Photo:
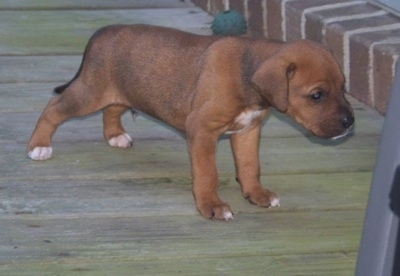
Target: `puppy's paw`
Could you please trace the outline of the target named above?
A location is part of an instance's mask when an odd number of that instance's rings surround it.
[[[200,206],[198,206],[198,209],[202,216],[208,219],[229,220],[233,219],[233,213],[231,210],[229,205],[221,202],[222,203],[215,203],[203,204]]]
[[[132,146],[132,141],[133,141],[130,135],[126,133],[121,134],[121,135],[113,137],[112,138],[108,140],[109,145],[115,147],[123,148],[127,148]]]
[[[33,150],[28,152],[28,158],[32,159],[33,160],[46,160],[52,157],[52,147],[35,147]]]
[[[280,200],[278,196],[273,192],[266,189],[264,189],[260,188],[253,192],[245,194],[244,197],[249,200],[252,204],[254,204],[258,206],[271,208],[272,207],[279,207],[280,205]]]

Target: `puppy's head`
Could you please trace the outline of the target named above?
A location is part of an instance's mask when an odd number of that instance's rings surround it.
[[[318,44],[302,40],[286,44],[273,56],[262,63],[252,77],[252,83],[257,87],[260,94],[271,106],[288,115],[315,135],[324,138],[338,138],[346,135],[353,126],[354,118],[352,109],[344,94],[344,76],[338,64],[330,53],[324,48]]]

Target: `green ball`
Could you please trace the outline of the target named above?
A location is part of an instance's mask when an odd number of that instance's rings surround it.
[[[244,34],[247,32],[247,24],[245,19],[240,13],[235,10],[227,10],[229,11],[220,12],[216,15],[211,27],[214,35],[227,36],[236,36]]]

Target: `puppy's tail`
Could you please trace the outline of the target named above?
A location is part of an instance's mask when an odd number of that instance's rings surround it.
[[[68,88],[69,85],[78,78],[82,69],[82,68],[84,57],[83,58],[83,59],[79,69],[75,76],[68,82],[62,85],[58,86],[54,88],[53,92],[57,94],[62,94],[66,88]]]
[[[60,94],[69,86],[70,82],[67,83],[62,85],[54,88],[54,93],[59,94]]]
[[[89,44],[85,49],[80,66],[75,76],[68,82],[62,85],[58,86],[53,89],[53,92],[57,94],[62,94],[67,87],[68,89],[68,87],[71,83],[77,79],[80,74],[82,70],[83,64],[85,60],[86,54],[88,50],[88,49]]]
[[[96,38],[97,37],[101,35],[108,27],[103,27],[95,32],[89,40],[89,41],[85,48],[80,66],[75,76],[68,82],[67,83],[57,87],[52,91],[57,94],[61,94],[77,79],[80,75],[83,68],[84,62],[85,64],[86,57]]]
[[[68,87],[71,83],[77,79],[81,72],[85,55],[84,55],[79,69],[74,77],[68,82],[62,85],[58,86],[54,88],[53,92],[57,94],[62,94],[67,87],[68,89]]]

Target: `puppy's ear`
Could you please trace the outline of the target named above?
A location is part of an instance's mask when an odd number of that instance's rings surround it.
[[[279,111],[284,113],[287,111],[288,107],[289,79],[294,75],[296,69],[296,65],[285,60],[282,55],[278,54],[270,58],[261,64],[254,74],[251,80],[252,84],[264,99]]]

